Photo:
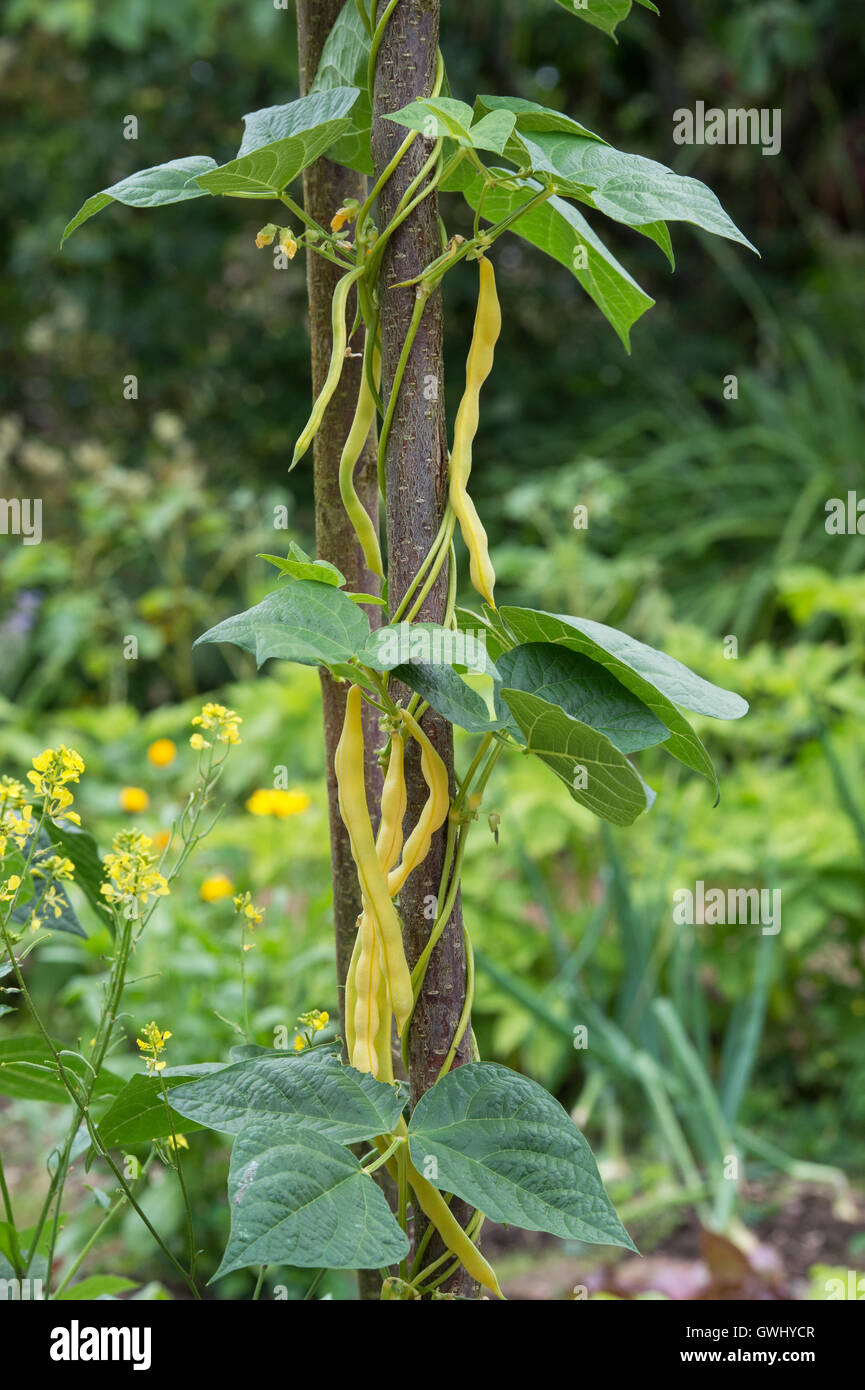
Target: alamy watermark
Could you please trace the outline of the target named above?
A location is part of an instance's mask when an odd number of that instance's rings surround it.
[[[673,142],[679,145],[761,145],[763,156],[776,156],[781,150],[781,110],[777,108],[737,108],[733,109],[707,108],[705,102],[698,100],[694,109],[680,108],[673,113]]]
[[[0,534],[21,536],[24,545],[38,545],[42,539],[42,499],[0,498]]]
[[[673,920],[677,925],[759,925],[763,935],[776,935],[782,927],[781,889],[735,888],[706,888],[704,881],[696,881],[694,888],[676,889],[673,894],[674,905]]]

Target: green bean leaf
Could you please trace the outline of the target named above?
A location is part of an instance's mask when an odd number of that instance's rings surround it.
[[[665,742],[671,732],[652,711],[605,668],[583,654],[553,643],[527,643],[500,654],[496,664],[503,685],[532,694],[560,707],[571,717],[579,720],[605,735],[625,755]]]
[[[250,1123],[236,1139],[232,1153],[228,1185],[231,1231],[225,1254],[214,1279],[247,1265],[289,1265],[297,1267],[340,1269],[379,1268],[401,1261],[409,1251],[409,1241],[393,1216],[383,1193],[350,1152],[324,1135],[303,1127],[287,1133],[275,1130],[271,1122]]]
[[[446,97],[419,99],[388,115],[387,119],[423,134],[427,139],[448,138],[463,148],[481,149],[501,155],[514,128],[516,118],[513,113],[506,110],[491,111],[472,124],[474,116],[472,107],[461,101]]]
[[[580,212],[562,197],[555,196],[519,216],[509,229],[565,266],[608,320],[626,348],[630,352],[630,331],[634,324],[655,302],[638,284],[607,248]],[[483,222],[494,224],[515,213],[541,191],[541,184],[529,179],[503,186],[488,185],[483,175],[463,161],[442,186],[444,190],[460,191],[473,211],[481,207]],[[504,168],[489,170],[491,175],[512,180],[513,171]]]
[[[367,71],[371,43],[369,33],[355,4],[349,0],[342,9],[325,43],[310,94],[349,86],[359,88],[360,95],[350,114],[351,130],[339,138],[328,150],[328,159],[369,176],[374,172],[370,145],[371,133],[371,110],[367,88]]]
[[[568,714],[559,706],[524,691],[502,687],[501,698],[518,725],[528,751],[541,759],[567,787],[572,797],[602,819],[617,825],[630,825],[653,804],[654,796],[625,756],[604,734]]]
[[[664,746],[672,755],[707,778],[718,789],[714,768],[706,749],[677,706],[719,719],[738,719],[747,712],[748,705],[741,697],[701,678],[681,663],[611,627],[586,619],[505,606],[500,616],[519,642],[553,642],[584,654],[608,669],[620,683],[633,692],[672,732]]]
[[[614,39],[616,27],[627,18],[632,8],[632,0],[555,0],[560,7],[582,19]],[[657,14],[660,12],[651,0],[635,0],[639,4]]]
[[[329,664],[347,662],[366,646],[370,635],[369,620],[345,592],[331,585],[308,579],[292,579],[252,608],[224,620],[198,638],[195,644],[229,642],[253,653],[259,666],[268,658],[280,658],[306,665]]]
[[[190,156],[138,171],[89,198],[65,228],[61,242],[61,247],[76,229],[114,201],[136,208],[161,206],[204,196],[208,190],[190,181],[196,176],[217,168],[216,161],[207,156]]]
[[[311,163],[327,151],[353,125],[348,115],[360,96],[357,87],[348,86],[309,95],[286,105],[264,108],[244,116],[245,131],[238,155],[232,160],[197,177],[198,185],[208,193],[235,197],[270,198],[281,192]]]
[[[268,1124],[273,1133],[294,1131],[299,1127],[316,1131],[330,1139],[348,1144],[392,1131],[402,1111],[402,1100],[393,1087],[341,1063],[333,1054],[315,1049],[306,1052],[263,1055],[225,1067],[192,1083],[173,1093],[171,1103],[181,1116],[222,1132],[236,1133],[250,1123]]]
[[[537,1083],[499,1064],[469,1063],[444,1075],[417,1103],[408,1129],[412,1164],[436,1187],[466,1200],[492,1220],[586,1242],[616,1245],[636,1250],[604,1189],[591,1148],[561,1105]]]

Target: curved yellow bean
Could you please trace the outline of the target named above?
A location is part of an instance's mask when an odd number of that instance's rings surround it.
[[[297,441],[289,471],[293,468],[308,449],[318,429],[325,411],[338,385],[342,372],[346,354],[347,342],[346,306],[350,288],[363,272],[364,267],[356,267],[341,278],[335,287],[332,302],[332,351],[328,374],[315,402],[309,419]]]
[[[470,576],[473,585],[493,608],[495,573],[489,557],[487,535],[467,490],[472,461],[472,447],[479,423],[479,396],[481,387],[491,371],[495,346],[501,329],[501,313],[496,292],[494,271],[491,263],[484,256],[479,261],[479,291],[472,340],[466,364],[466,386],[456,417],[449,469],[449,497],[470,556]]]
[[[383,578],[382,557],[377,529],[358,496],[354,483],[354,470],[360,457],[376,416],[376,405],[365,370],[362,375],[354,418],[342,452],[339,467],[339,487],[344,507],[352,524],[369,570]],[[373,376],[378,382],[380,371],[379,352],[372,346],[372,358]]]
[[[447,768],[418,723],[407,710],[400,710],[401,718],[411,734],[421,746],[421,770],[429,790],[429,795],[413,830],[406,841],[401,862],[388,876],[388,889],[392,897],[398,893],[413,870],[424,861],[429,851],[432,837],[445,821],[450,806],[449,783]]]
[[[421,1209],[435,1227],[448,1250],[458,1257],[469,1274],[499,1298],[504,1298],[496,1276],[489,1264],[458,1222],[438,1189],[434,1187],[422,1176],[408,1158],[407,1163],[408,1180]]]
[[[401,926],[378,858],[367,805],[364,777],[364,742],[361,715],[361,693],[359,685],[351,685],[347,696],[345,719],[334,762],[338,786],[340,812],[349,834],[353,858],[357,867],[362,895],[372,915],[382,949],[392,1006],[399,1034],[412,1011],[413,997],[410,975],[404,952]]]

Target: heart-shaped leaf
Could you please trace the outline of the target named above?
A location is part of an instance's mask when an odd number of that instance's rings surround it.
[[[630,352],[630,328],[654,303],[602,242],[578,209],[560,197],[553,197],[518,218],[510,230],[558,261],[572,274],[608,320],[626,348]],[[473,211],[482,206],[483,220],[493,224],[511,215],[528,202],[540,191],[541,185],[531,180],[523,180],[516,188],[489,187],[484,177],[464,162],[458,166],[446,184],[446,189],[460,190]],[[493,171],[506,177],[511,171],[502,169]]]
[[[754,250],[753,246],[727,215],[714,193],[699,180],[680,175],[654,160],[617,150],[595,139],[555,132],[514,133],[505,151],[507,157],[520,165],[528,164],[533,172],[551,175],[558,191],[571,196],[581,197],[613,220],[635,227],[660,221],[685,221]]]
[[[617,27],[630,13],[632,6],[631,0],[555,0],[560,6],[613,38]],[[657,14],[660,12],[651,0],[636,0],[639,4]]]
[[[368,618],[346,593],[330,585],[310,580],[293,580],[278,589],[252,608],[224,620],[197,639],[196,646],[203,643],[230,642],[253,653],[259,666],[269,658],[280,658],[308,665],[326,664],[350,661],[369,641],[370,631]]]
[[[265,108],[246,116],[244,138],[236,158],[198,177],[199,186],[209,193],[236,197],[270,198],[279,193],[311,163],[327,151],[339,137],[351,129],[351,122],[346,116],[361,95],[355,87],[344,87],[309,95],[285,106]]]
[[[389,120],[422,133],[427,139],[448,138],[463,148],[482,149],[502,154],[515,124],[515,114],[505,109],[492,111],[473,125],[474,110],[467,103],[448,97],[432,97],[417,100],[387,116]]]
[[[551,643],[529,643],[514,648],[500,655],[496,664],[503,685],[532,694],[561,708],[574,719],[579,720],[605,735],[621,753],[629,754],[661,743],[669,737],[669,730],[651,710],[606,669],[585,655]]]
[[[64,230],[61,246],[74,231],[93,216],[115,200],[133,207],[155,207],[203,196],[207,190],[190,181],[198,175],[217,168],[216,161],[206,156],[189,156],[136,172],[89,198]]]
[[[504,607],[500,615],[518,642],[553,642],[583,653],[607,668],[619,682],[634,693],[672,732],[664,748],[684,763],[708,778],[717,789],[717,780],[711,760],[703,744],[676,706],[721,719],[736,719],[747,713],[747,703],[734,693],[713,685],[695,674],[681,663],[611,627],[586,619],[550,614],[529,609]]]
[[[198,1123],[189,1124],[172,1108],[170,1114],[163,1095],[163,1082],[169,1092],[187,1084],[198,1072],[198,1067],[173,1069],[170,1076],[167,1070],[159,1077],[138,1073],[133,1075],[113,1101],[99,1123],[97,1132],[105,1148],[116,1148],[168,1137],[173,1133],[202,1128]],[[211,1064],[214,1070],[222,1070],[222,1064]]]
[[[310,1053],[259,1056],[231,1065],[188,1085],[172,1094],[172,1105],[182,1116],[219,1131],[236,1133],[249,1123],[267,1121],[273,1132],[308,1128],[346,1145],[393,1131],[403,1108],[399,1092],[368,1074],[343,1065],[336,1056]]]
[[[502,687],[501,697],[521,730],[527,749],[537,756],[565,783],[574,799],[601,818],[617,825],[629,825],[653,803],[654,795],[627,759],[605,735],[569,715],[558,706],[529,693]]]
[[[452,668],[446,665],[435,666],[421,663],[413,663],[394,667],[391,674],[420,695],[445,719],[471,733],[480,733],[506,727],[510,721],[506,711],[503,718],[491,718],[485,702]]]
[[[472,1204],[492,1220],[592,1243],[612,1244],[635,1250],[603,1187],[591,1149],[562,1106],[537,1083],[499,1064],[470,1062],[447,1073],[417,1103],[408,1129],[412,1163],[437,1187]]]
[[[368,62],[370,49],[370,36],[355,4],[345,3],[325,43],[310,94],[339,87],[353,86],[360,90],[358,101],[351,111],[351,130],[337,140],[328,152],[328,159],[362,173],[373,174],[373,164],[370,145],[371,111],[367,89]]]
[[[396,1221],[380,1188],[346,1149],[325,1136],[303,1127],[289,1133],[276,1132],[270,1122],[249,1124],[236,1139],[232,1153],[228,1185],[231,1228],[229,1241],[215,1280],[235,1269],[261,1264],[334,1269],[380,1268],[401,1261],[409,1251],[408,1239]]]

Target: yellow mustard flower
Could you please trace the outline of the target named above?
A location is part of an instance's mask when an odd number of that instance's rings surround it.
[[[232,745],[241,742],[238,732],[238,726],[242,721],[235,711],[215,702],[207,702],[199,713],[191,721],[193,725],[213,734],[215,741]],[[190,740],[191,746],[198,750],[212,746],[213,740],[206,740],[201,733],[195,733]]]
[[[205,879],[202,883],[199,890],[201,898],[208,903],[216,901],[232,895],[234,891],[234,884],[225,874],[218,874]]]
[[[166,1042],[173,1035],[169,1030],[161,1031],[154,1021],[142,1028],[143,1036],[136,1039],[139,1049],[146,1054],[145,1060],[148,1073],[159,1073],[166,1067],[166,1062],[160,1059],[159,1054],[164,1051]]]
[[[33,817],[33,807],[28,804],[23,806],[20,810],[8,809],[0,814],[0,856],[5,855],[9,839],[13,842],[19,850],[24,850],[36,827],[36,823]]]
[[[65,819],[80,826],[80,816],[69,808],[74,800],[72,794],[68,789],[67,782],[78,782],[85,765],[79,753],[62,745],[56,749],[47,748],[33,759],[33,769],[26,774],[37,796],[43,796],[48,815],[53,819]]]
[[[177,747],[171,739],[163,737],[156,740],[150,744],[147,753],[148,758],[152,765],[160,768],[169,766],[175,759],[177,754]]]
[[[6,881],[0,881],[0,901],[11,901],[17,892],[21,882],[20,876],[12,874]]]
[[[147,810],[150,800],[148,793],[142,788],[131,786],[126,786],[121,790],[119,798],[121,808],[126,812],[136,814]]]
[[[70,881],[74,879],[75,866],[71,860],[64,856],[56,855],[49,855],[40,859],[38,863],[33,866],[32,871],[34,877]]]
[[[319,1032],[325,1028],[329,1021],[329,1015],[327,1011],[312,1010],[301,1015],[298,1021],[302,1024],[306,1026],[312,1027],[315,1032]]]
[[[111,852],[105,856],[104,865],[106,880],[101,886],[101,892],[111,904],[135,901],[142,907],[152,898],[168,895],[170,890],[165,877],[156,870],[151,838],[136,831],[120,831],[114,838]]]
[[[250,929],[261,924],[264,914],[264,909],[259,909],[254,906],[250,892],[248,891],[241,895],[235,896],[234,900],[235,912],[246,919],[246,923]]]

